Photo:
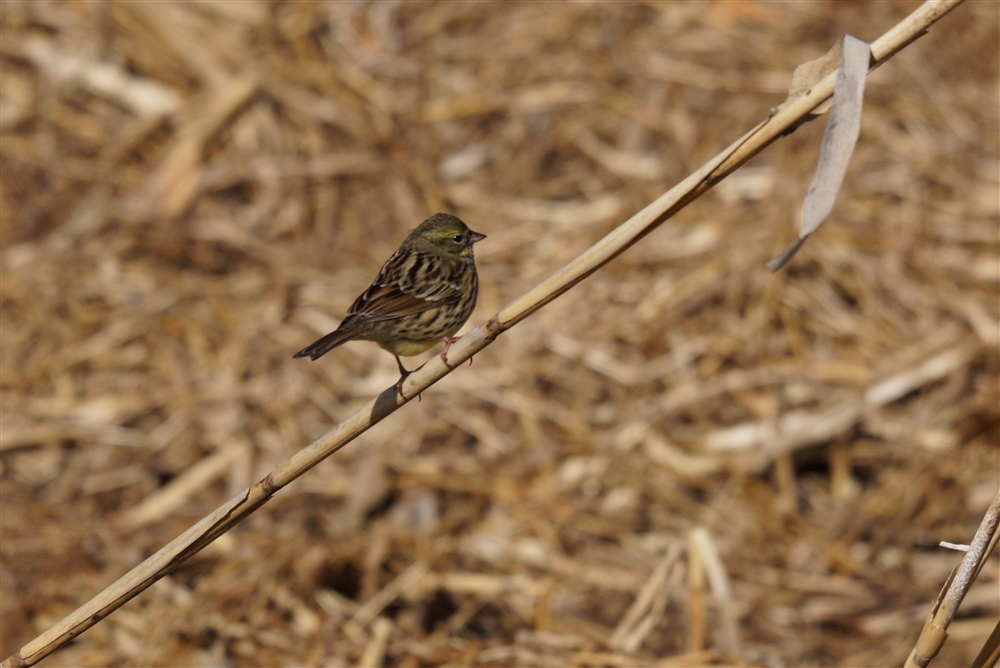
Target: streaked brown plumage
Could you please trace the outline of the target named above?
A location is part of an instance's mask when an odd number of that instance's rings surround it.
[[[409,234],[400,247],[385,263],[370,287],[356,299],[338,328],[295,354],[295,358],[309,357],[313,361],[337,346],[352,340],[373,341],[394,355],[402,375],[398,387],[409,373],[402,365],[398,357],[420,354],[439,342],[446,342],[445,352],[454,340],[453,336],[470,317],[477,301],[478,283],[472,246],[486,236],[471,230],[456,216],[440,213],[426,220]]]

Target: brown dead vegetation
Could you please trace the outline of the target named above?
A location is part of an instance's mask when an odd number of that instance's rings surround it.
[[[859,144],[833,216],[781,274],[763,268],[793,237],[823,131],[820,120],[785,138],[616,261],[506,334],[475,360],[288,488],[244,524],[48,660],[45,665],[693,665],[740,660],[765,665],[881,665],[902,663],[958,554],[935,546],[969,541],[999,482],[1000,207],[997,14],[994,3],[966,3],[869,79]],[[571,3],[177,3],[4,3],[0,9],[2,221],[2,656],[8,655],[396,379],[395,362],[372,344],[351,344],[311,365],[290,355],[333,326],[408,230],[435,211],[452,211],[490,237],[476,248],[483,286],[473,325],[489,317],[710,157],[781,103],[795,66],[824,52],[844,31],[871,40],[913,8],[899,3]],[[998,566],[994,556],[961,607],[939,665],[968,664],[996,622]]]

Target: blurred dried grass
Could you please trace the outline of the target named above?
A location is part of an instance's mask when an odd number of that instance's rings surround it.
[[[763,664],[881,665],[903,661],[955,556],[935,543],[968,541],[997,486],[1000,161],[996,6],[968,2],[871,78],[858,148],[832,219],[784,273],[772,277],[762,266],[791,239],[823,129],[812,123],[782,141],[616,262],[505,335],[477,360],[282,493],[266,509],[48,661],[49,665],[698,664],[734,655]],[[897,4],[518,4],[5,3],[0,7],[2,246],[2,655],[7,655],[396,378],[393,360],[372,345],[351,345],[311,366],[289,355],[334,323],[408,229],[434,211],[451,210],[491,236],[478,252],[484,286],[474,324],[499,309],[722,147],[779,101],[794,66],[825,51],[843,31],[870,40],[911,9]],[[992,627],[997,610],[995,557],[967,599],[939,662],[969,662]]]

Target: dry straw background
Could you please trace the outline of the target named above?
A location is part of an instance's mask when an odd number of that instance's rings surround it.
[[[997,4],[968,2],[869,78],[860,142],[832,217],[783,272],[772,276],[763,266],[793,238],[826,118],[798,129],[593,277],[504,335],[476,359],[286,489],[242,525],[50,659],[49,666],[676,665],[740,661],[763,665],[879,666],[902,663],[957,555],[937,541],[968,542],[998,486],[999,174]],[[410,228],[435,211],[452,211],[490,238],[476,248],[483,287],[473,325],[485,320],[762,119],[784,96],[793,67],[826,51],[844,31],[870,41],[912,10],[916,3],[80,3],[4,3],[0,9],[2,220],[2,631],[0,653],[9,654],[397,379],[393,359],[372,344],[351,344],[311,365],[290,355],[332,327]],[[969,663],[999,614],[996,555],[965,601],[936,666]]]

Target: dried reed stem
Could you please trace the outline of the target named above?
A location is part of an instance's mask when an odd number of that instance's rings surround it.
[[[994,545],[1000,518],[1000,493],[999,491],[983,518],[968,550],[948,580],[934,608],[929,615],[914,647],[904,665],[908,668],[916,667],[925,668],[941,649],[947,637],[947,629],[982,565],[989,556]]]
[[[3,668],[33,665],[98,622],[244,519],[271,498],[276,492],[418,395],[484,348],[503,332],[592,274],[777,139],[809,119],[810,112],[832,96],[837,71],[832,72],[803,95],[784,103],[770,116],[689,177],[643,209],[565,267],[501,311],[487,323],[475,329],[450,348],[447,362],[437,356],[407,378],[402,396],[390,387],[328,432],[275,469],[262,480],[214,511],[2,663]],[[963,0],[929,0],[870,45],[875,68],[918,37]]]

